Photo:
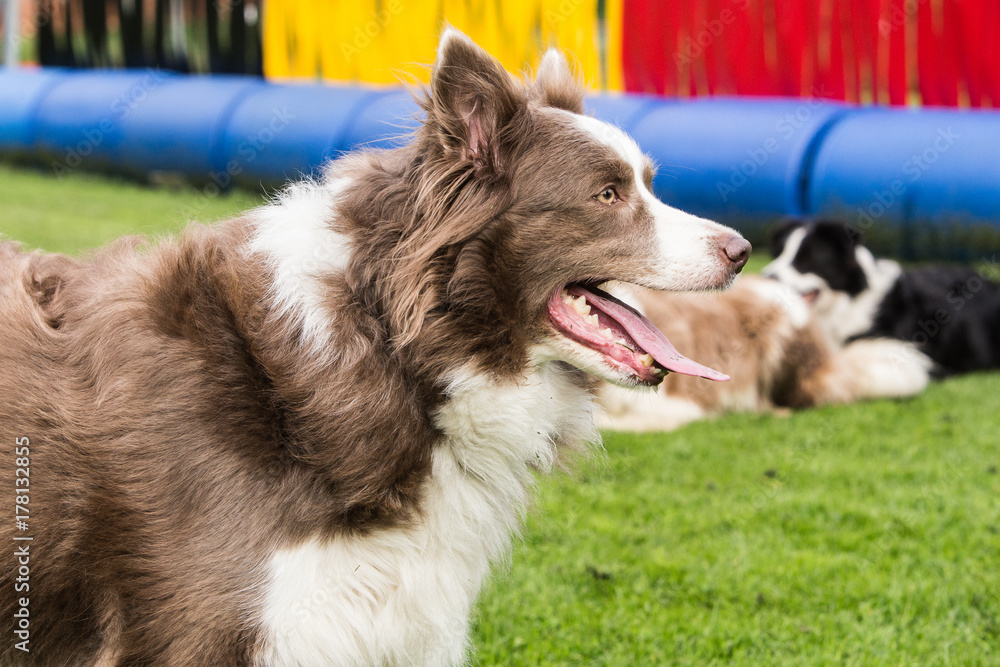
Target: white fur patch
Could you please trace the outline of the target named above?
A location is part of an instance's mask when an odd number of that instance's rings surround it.
[[[722,240],[736,234],[734,230],[719,224],[684,212],[663,203],[646,187],[643,176],[646,158],[634,140],[617,127],[588,116],[569,114],[574,125],[601,143],[611,148],[627,163],[632,166],[635,184],[642,201],[653,216],[659,257],[648,287],[664,290],[682,290],[703,289],[721,286],[719,278],[723,263],[720,251]]]
[[[556,364],[545,364],[519,382],[500,384],[480,375],[457,373],[435,421],[445,435],[433,453],[431,476],[426,484],[419,522],[409,527],[376,531],[368,535],[309,541],[275,553],[270,565],[270,579],[262,617],[269,636],[256,662],[261,665],[460,665],[467,656],[468,621],[473,604],[492,563],[505,556],[529,499],[534,470],[548,470],[554,461],[556,440],[583,441],[597,438],[592,426],[590,393],[572,383],[565,371]]]
[[[295,318],[301,323],[306,340],[315,348],[327,342],[332,315],[324,306],[324,289],[322,277],[345,269],[350,256],[347,238],[331,229],[330,222],[336,214],[336,198],[351,184],[347,178],[321,182],[307,181],[295,184],[283,193],[277,202],[257,209],[250,214],[254,225],[254,234],[247,248],[248,252],[264,257],[275,275],[271,289],[272,308],[278,316]]]

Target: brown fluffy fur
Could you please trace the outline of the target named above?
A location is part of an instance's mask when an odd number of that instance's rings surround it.
[[[550,297],[568,282],[618,277],[639,282],[650,277],[653,216],[639,200],[632,170],[613,149],[589,139],[553,109],[582,112],[582,89],[560,68],[544,68],[535,84],[521,84],[465,39],[455,39],[438,65],[425,105],[427,121],[408,148],[350,156],[331,165],[327,177],[351,182],[323,223],[349,241],[348,267],[323,277],[323,306],[332,317],[330,348],[310,349],[300,322],[272,306],[268,294],[275,277],[263,259],[246,251],[253,229],[250,217],[187,230],[180,239],[154,244],[124,239],[85,261],[22,251],[11,243],[0,245],[0,435],[11,449],[16,438],[30,438],[30,564],[31,657],[36,664],[231,665],[250,663],[261,643],[259,610],[269,554],[313,536],[357,535],[413,521],[439,433],[430,417],[441,403],[448,373],[460,367],[511,380],[526,372],[530,347],[552,333],[545,307]],[[16,606],[11,555],[0,570],[0,614],[11,620]],[[638,204],[611,209],[592,200],[609,183]],[[702,287],[725,285],[738,268],[723,259]],[[0,465],[2,488],[15,489],[13,455]],[[8,635],[0,660],[12,665],[22,658]],[[3,523],[3,538],[12,545],[13,520]],[[719,226],[719,247],[737,237]],[[562,370],[581,384],[586,376],[567,366]]]

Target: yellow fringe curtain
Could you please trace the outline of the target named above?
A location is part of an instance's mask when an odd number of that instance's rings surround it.
[[[263,11],[263,55],[265,76],[280,80],[321,78],[331,80],[393,85],[402,79],[427,81],[440,32],[446,23],[456,26],[498,58],[508,70],[518,72],[535,66],[546,47],[559,46],[578,67],[590,87],[606,90],[622,90],[621,43],[623,0],[603,0],[603,16],[599,16],[599,0],[373,0],[354,2],[339,0],[265,0]]]

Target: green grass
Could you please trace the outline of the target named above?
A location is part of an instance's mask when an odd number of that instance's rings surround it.
[[[751,255],[744,268],[744,273],[758,273],[770,262],[770,258],[766,250],[755,249]]]
[[[580,463],[576,472],[543,479],[521,542],[481,596],[476,618],[474,663],[485,665],[1000,665],[1000,374],[980,374],[937,383],[916,400],[878,402],[800,412],[788,418],[739,415],[691,425],[675,433],[638,436],[607,433],[604,453]],[[178,229],[188,218],[211,219],[227,216],[260,200],[247,192],[213,200],[194,190],[157,190],[81,175],[57,179],[0,166],[0,233],[51,250],[78,252],[123,233],[162,233]]]
[[[1000,376],[983,374],[936,384],[920,397],[801,412],[791,417],[739,416],[694,424],[675,433],[638,436],[606,434],[606,455],[583,466],[575,475],[546,479],[511,568],[494,581],[481,600],[476,638],[479,664],[696,665],[1000,665],[1000,420],[997,415]]]
[[[45,172],[12,168],[0,163],[0,238],[21,241],[27,248],[42,248],[49,251],[75,253],[102,245],[113,239],[126,234],[160,235],[178,231],[190,220],[211,221],[231,216],[262,201],[260,196],[239,189],[228,195],[217,196],[212,188],[159,189],[140,186],[130,181],[109,179],[83,173],[74,172],[59,178]]]

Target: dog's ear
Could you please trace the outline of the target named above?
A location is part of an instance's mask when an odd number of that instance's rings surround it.
[[[497,60],[461,32],[449,26],[443,34],[439,45],[437,60],[433,68],[428,119],[433,125],[446,153],[473,164],[477,177],[489,177],[503,174],[504,166],[500,136],[504,129],[524,103],[524,95],[521,87]]]
[[[545,105],[566,110],[575,113],[583,113],[583,105],[584,93],[582,85],[572,71],[564,55],[558,49],[550,48],[544,56],[538,68],[534,84],[535,91]]]

